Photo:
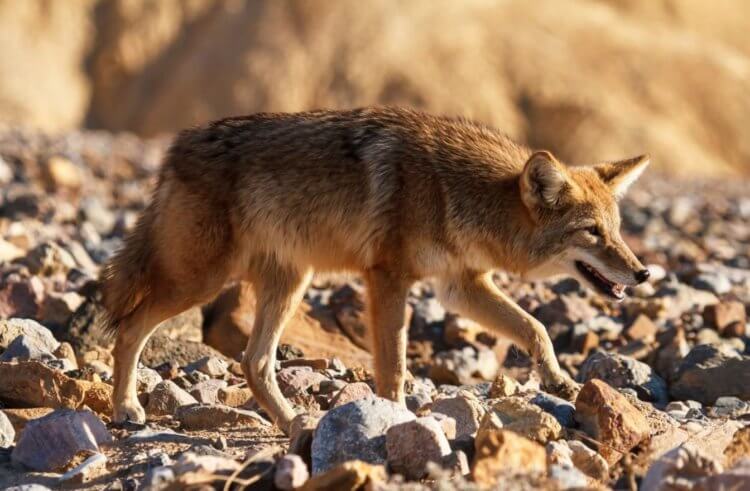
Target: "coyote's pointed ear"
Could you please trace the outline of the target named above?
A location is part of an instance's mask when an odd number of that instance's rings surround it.
[[[527,161],[522,172],[520,182],[522,200],[528,209],[533,212],[537,208],[554,208],[562,204],[566,195],[570,192],[572,185],[564,165],[557,161],[552,154],[546,151],[540,151],[534,153]]]
[[[638,179],[650,162],[650,156],[647,154],[617,162],[605,163],[594,166],[594,168],[601,178],[612,190],[616,198],[621,198],[626,192],[630,185]]]

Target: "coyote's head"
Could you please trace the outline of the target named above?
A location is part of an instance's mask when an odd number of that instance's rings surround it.
[[[602,294],[617,301],[623,300],[625,287],[645,282],[649,276],[648,271],[625,243],[620,234],[620,217],[617,201],[650,163],[647,155],[621,161],[586,167],[565,167],[548,152],[533,153],[525,165],[520,181],[522,199],[534,222],[534,242],[539,248],[531,252],[532,268],[527,272],[532,276],[568,274]]]

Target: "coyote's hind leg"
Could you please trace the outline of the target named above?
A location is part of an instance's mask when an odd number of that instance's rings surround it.
[[[276,350],[284,327],[302,300],[304,292],[313,274],[309,269],[301,270],[295,267],[280,264],[273,258],[267,257],[262,260],[255,262],[251,268],[249,275],[256,291],[257,305],[254,325],[243,358],[242,367],[255,399],[275,421],[284,432],[289,433],[290,424],[296,413],[281,393],[276,380],[275,372]]]

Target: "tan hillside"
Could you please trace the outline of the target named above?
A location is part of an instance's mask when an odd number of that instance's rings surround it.
[[[30,0],[26,2],[0,1],[0,35],[8,38],[0,52],[0,64],[5,74],[0,80],[0,118],[55,129],[80,125],[154,135],[227,114],[398,103],[437,112],[467,116],[491,123],[530,145],[551,149],[570,162],[587,162],[649,151],[660,168],[680,173],[715,173],[734,168],[747,174],[750,168],[750,7],[741,2],[572,0],[517,1],[410,1],[380,0],[376,2],[165,0],[122,0],[73,3],[76,7]],[[22,15],[27,28],[5,28]],[[31,34],[45,29],[45,38]]]

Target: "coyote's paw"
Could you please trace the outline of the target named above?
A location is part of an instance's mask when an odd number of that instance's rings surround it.
[[[113,415],[113,422],[118,423],[127,423],[127,422],[139,424],[144,424],[146,421],[146,412],[137,400],[125,400],[115,404]]]
[[[569,401],[575,402],[577,396],[582,386],[566,376],[543,385],[543,389],[548,392]]]

